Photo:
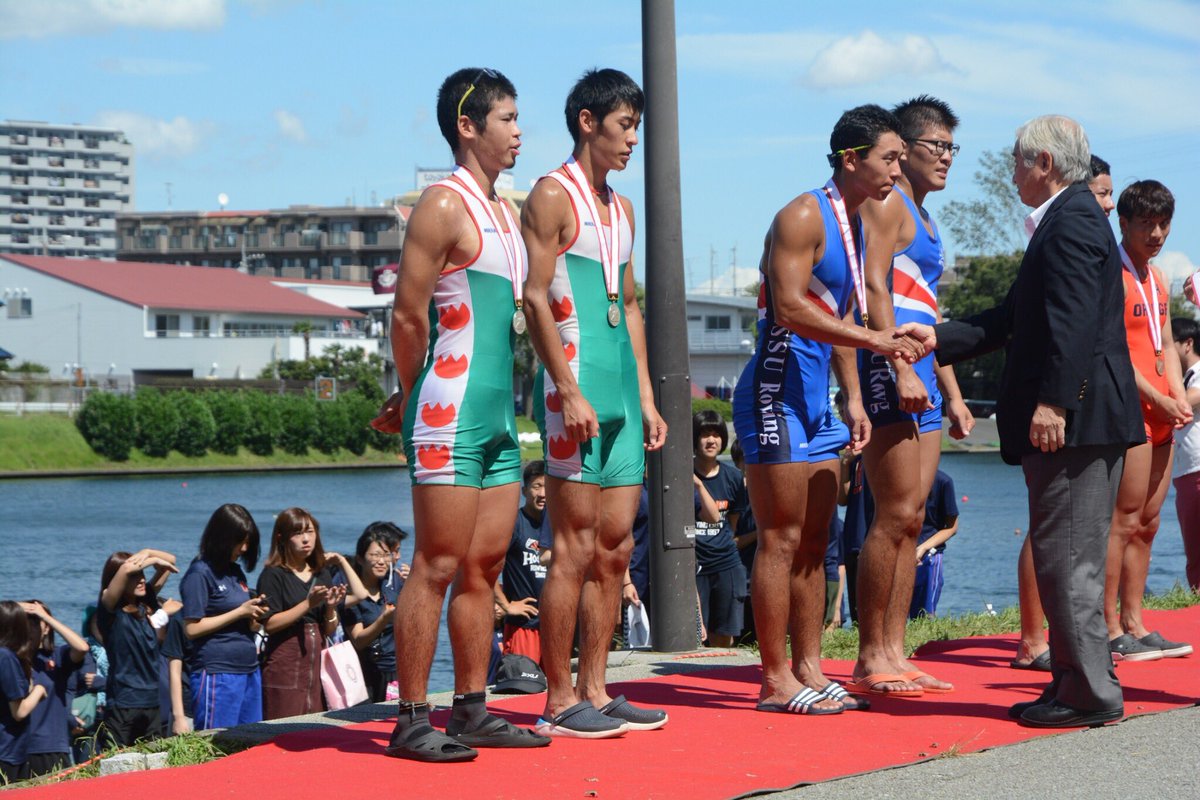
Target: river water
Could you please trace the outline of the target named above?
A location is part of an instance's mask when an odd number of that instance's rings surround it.
[[[290,506],[301,505],[317,516],[325,548],[350,553],[361,530],[372,520],[392,520],[408,531],[412,526],[411,490],[405,470],[378,470],[252,474],[12,480],[0,481],[0,536],[4,554],[0,562],[0,598],[43,599],[62,620],[77,626],[86,603],[96,600],[102,563],[112,551],[154,547],[175,553],[184,567],[195,554],[202,529],[212,511],[226,501],[246,505],[258,523],[266,546],[276,513]],[[946,584],[938,611],[945,614],[984,610],[988,603],[999,609],[1017,602],[1015,566],[1027,521],[1026,496],[1021,469],[1004,465],[997,454],[946,454],[941,466],[955,481],[960,509],[960,532],[948,545],[945,558]],[[1150,590],[1161,593],[1184,579],[1184,559],[1172,490],[1164,504],[1148,582]],[[444,690],[452,687],[452,660],[443,624],[430,682],[431,690]],[[167,584],[166,596],[177,596],[177,577]],[[404,561],[411,561],[412,539],[403,544]]]

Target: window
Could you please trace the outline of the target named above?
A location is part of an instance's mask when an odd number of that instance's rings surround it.
[[[158,338],[178,337],[180,328],[180,316],[177,314],[155,314],[155,333]]]
[[[48,166],[53,167],[60,168],[64,166],[64,158],[61,156],[52,156],[48,158]]]
[[[193,336],[197,337],[206,338],[210,336],[211,330],[211,318],[208,316],[193,316],[192,320]]]
[[[28,185],[28,176],[21,174],[17,174],[12,176],[12,185]]]
[[[52,176],[48,178],[48,185],[56,187],[61,187],[65,185],[65,179],[61,176]]]
[[[86,158],[83,162],[84,168],[94,169],[98,169],[100,167],[100,163],[99,159],[93,158]]]
[[[100,202],[99,198],[95,197],[89,197],[84,199],[84,203],[85,207],[94,208],[100,207]]]
[[[19,193],[14,195],[12,199],[13,204],[28,205],[29,203],[29,195]]]
[[[48,224],[54,226],[60,226],[65,225],[65,219],[64,215],[53,215],[48,218]]]
[[[54,135],[49,137],[49,146],[53,147],[62,148],[65,146],[64,141],[61,136]]]
[[[99,139],[93,137],[89,137],[85,139],[84,144],[85,148],[90,149],[99,149]]]
[[[32,318],[32,299],[28,297],[14,297],[6,301],[8,312],[7,316],[10,319]]]
[[[100,237],[96,235],[86,235],[84,238],[85,245],[90,246],[100,246]]]
[[[23,134],[15,134],[10,137],[10,143],[17,145],[28,145],[28,139],[27,135]]]
[[[731,317],[727,315],[707,315],[705,318],[705,330],[710,332],[715,331],[727,331],[731,330]]]
[[[85,223],[84,223],[86,227],[99,227],[100,223],[100,218],[95,216],[89,216],[85,218]]]
[[[99,188],[99,183],[96,179],[92,178],[86,178],[83,182],[84,188]]]
[[[60,207],[65,205],[65,198],[61,195],[53,195],[49,197],[49,205],[52,206],[60,206]]]
[[[28,165],[28,156],[24,154],[15,154],[11,156],[11,163],[15,165]]]

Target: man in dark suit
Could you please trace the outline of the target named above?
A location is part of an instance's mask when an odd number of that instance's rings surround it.
[[[943,323],[935,327],[939,363],[953,363],[1004,347],[1006,356],[996,414],[1003,460],[1023,467],[1029,495],[1030,531],[1038,587],[1051,629],[1052,680],[1037,701],[1016,704],[1009,713],[1031,727],[1068,727],[1103,724],[1123,716],[1123,695],[1112,666],[1102,608],[1107,534],[1127,447],[1144,439],[1137,391],[1123,328],[1122,265],[1117,244],[1101,209],[1088,189],[1090,150],[1083,128],[1067,117],[1047,116],[1029,121],[1016,132],[1014,180],[1023,203],[1035,209],[1025,222],[1030,241],[1014,283],[1002,305],[966,319]]]

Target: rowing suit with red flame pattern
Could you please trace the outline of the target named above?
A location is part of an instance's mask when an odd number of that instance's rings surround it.
[[[547,473],[561,479],[596,484],[603,488],[641,484],[644,465],[644,442],[637,367],[625,320],[623,296],[624,280],[633,246],[633,233],[625,213],[618,214],[619,240],[617,287],[622,287],[611,324],[607,316],[610,307],[595,220],[587,211],[588,205],[583,193],[592,189],[579,186],[565,171],[557,170],[546,177],[560,182],[572,202],[576,224],[576,238],[557,258],[554,277],[549,288],[550,306],[569,365],[583,394],[596,413],[601,435],[581,444],[571,441],[565,433],[557,388],[544,368],[539,370],[534,389],[534,414],[543,438]],[[606,228],[610,222],[606,213],[598,214],[600,224]],[[613,202],[620,202],[614,191]]]
[[[520,457],[513,402],[514,297],[510,263],[494,219],[504,222],[504,216],[490,214],[479,195],[469,189],[473,178],[461,167],[449,178],[433,185],[456,191],[478,230],[481,247],[474,259],[461,266],[448,265],[439,275],[430,306],[430,333],[427,359],[412,391],[416,401],[406,404],[402,436],[413,484],[449,484],[485,488],[520,481]],[[526,275],[527,257],[521,237],[516,235],[520,280]]]

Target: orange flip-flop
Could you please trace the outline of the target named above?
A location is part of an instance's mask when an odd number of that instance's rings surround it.
[[[847,691],[857,694],[867,694],[885,697],[921,697],[925,692],[924,688],[890,691],[877,688],[880,684],[909,682],[905,675],[886,673],[874,673],[857,680],[851,680],[844,685]]]
[[[920,677],[930,678],[934,680],[941,680],[921,670],[913,670],[915,671],[906,672],[901,676],[904,681],[915,683]],[[954,691],[953,687],[948,689],[921,685],[924,692],[935,694],[944,694]]]

